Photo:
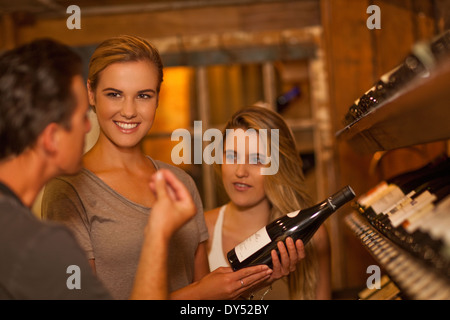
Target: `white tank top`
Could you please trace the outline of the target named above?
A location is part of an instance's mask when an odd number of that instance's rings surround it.
[[[211,248],[208,258],[210,269],[211,272],[220,267],[230,267],[230,265],[224,254],[222,244],[222,236],[223,222],[226,205],[224,205],[220,208],[214,229],[214,231]],[[286,276],[272,283],[272,289],[267,295],[262,293],[267,289],[263,288],[260,292],[255,293],[255,299],[261,299],[261,294],[263,294],[266,300],[289,300],[289,291],[288,286],[286,280]]]
[[[224,254],[222,244],[222,230],[224,214],[226,206],[225,205],[220,208],[219,212],[214,229],[212,243],[210,252],[208,256],[209,264],[211,272],[220,267],[230,267],[230,266]]]

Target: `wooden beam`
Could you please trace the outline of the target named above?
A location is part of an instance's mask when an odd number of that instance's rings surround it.
[[[241,64],[254,63],[261,63],[269,61],[284,60],[292,60],[305,59],[313,57],[315,53],[315,47],[311,43],[310,45],[292,46],[284,49],[277,46],[253,47],[233,49],[235,48],[212,50],[207,50],[199,52],[163,53],[162,57],[165,66],[175,66],[179,65],[196,66],[200,66],[222,64],[233,64],[237,63]]]
[[[178,36],[190,36],[206,34],[221,34],[229,32],[248,32],[293,29],[297,29],[320,24],[319,2],[315,0],[304,0],[261,3],[241,6],[224,6],[219,8],[209,7],[171,11],[151,12],[142,12],[131,14],[100,15],[94,16],[83,14],[83,8],[81,8],[81,30],[69,30],[66,26],[67,17],[51,19],[39,19],[32,25],[21,26],[17,31],[19,44],[44,36],[53,38],[73,46],[96,44],[107,38],[123,34],[134,34],[150,39],[164,38]]]
[[[322,19],[325,36],[325,46],[328,68],[332,126],[333,133],[342,127],[341,121],[353,101],[373,83],[373,56],[370,31],[366,26],[367,16],[366,11],[370,1],[352,0],[341,1],[331,0],[321,1],[322,13]],[[333,216],[330,228],[330,239],[332,254],[332,289],[339,289],[358,286],[362,283],[365,273],[361,272],[363,265],[370,257],[353,237],[347,237],[347,229],[343,223],[343,217],[348,209],[343,208],[339,214]],[[375,182],[366,177],[371,157],[363,158],[355,153],[345,144],[336,144],[334,153],[337,172],[336,186],[349,185],[359,194]]]

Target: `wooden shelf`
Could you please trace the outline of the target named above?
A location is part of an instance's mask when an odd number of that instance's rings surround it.
[[[450,58],[444,61],[426,77],[417,78],[386,101],[361,118],[336,133],[338,141],[346,141],[357,151],[361,153],[371,153],[450,139]],[[364,246],[386,271],[408,298],[424,300],[442,299],[446,300],[450,299],[450,279],[424,261],[401,248],[375,229],[368,221],[355,211],[346,217],[346,223],[361,241]]]
[[[353,212],[345,217],[345,222],[361,241],[362,243],[371,254],[383,267],[398,286],[410,299],[423,300],[450,300],[450,284],[449,279],[443,276],[427,265],[422,261],[397,246],[371,226],[367,221],[356,212]]]
[[[416,79],[401,91],[363,117],[336,133],[338,141],[346,141],[360,153],[371,153],[441,140],[450,139],[450,59],[448,59],[426,78]]]

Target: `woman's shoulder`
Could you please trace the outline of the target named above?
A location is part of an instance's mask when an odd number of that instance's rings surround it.
[[[73,175],[64,175],[53,178],[46,184],[45,188],[49,190],[59,190],[69,188],[73,188],[79,185],[83,185],[87,183],[88,177],[88,173],[83,167],[79,172]]]

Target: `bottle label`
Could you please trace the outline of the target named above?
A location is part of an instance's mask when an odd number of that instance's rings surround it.
[[[241,262],[263,247],[271,242],[271,239],[265,227],[263,227],[251,236],[245,240],[235,247],[235,252],[239,262]]]
[[[424,208],[423,208],[406,219],[402,224],[402,225],[407,232],[411,233],[417,230],[424,218],[429,218],[429,214],[433,212],[433,210],[435,207],[433,203],[429,203],[429,204],[424,206]]]
[[[423,191],[418,197],[414,199],[393,215],[391,217],[391,221],[392,225],[396,228],[401,224],[410,216],[428,204],[436,200],[436,196],[428,191]]]
[[[371,202],[373,198],[377,197],[380,193],[384,192],[385,189],[387,189],[388,185],[385,181],[383,181],[377,185],[373,188],[371,189],[358,199],[357,202],[362,206],[367,208],[367,204]]]
[[[373,203],[374,203],[383,197],[391,190],[389,187],[391,185],[386,185],[388,184],[384,185],[370,196],[364,203],[365,203],[364,206],[367,207],[371,207]]]
[[[405,197],[405,195],[400,188],[394,185],[390,185],[387,190],[388,190],[388,192],[384,194],[384,196],[377,201],[372,204],[372,208],[376,215],[382,212],[383,212],[394,204],[397,203]]]

